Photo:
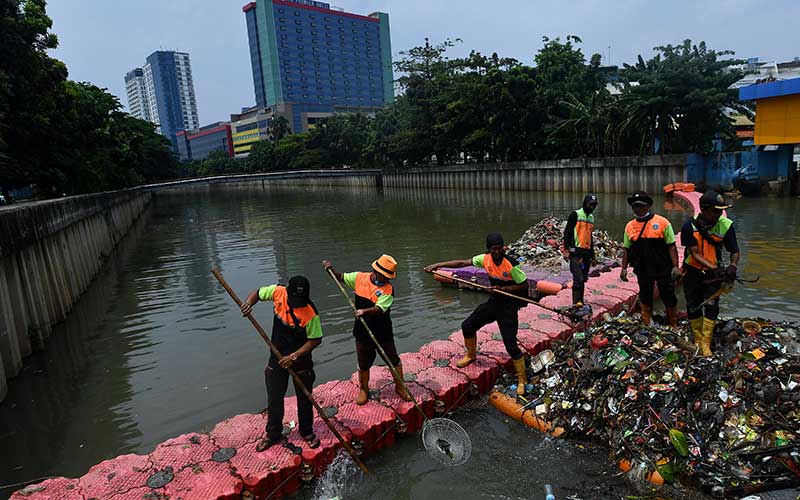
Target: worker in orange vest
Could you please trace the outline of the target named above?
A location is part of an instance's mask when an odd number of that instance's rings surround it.
[[[664,217],[652,212],[653,199],[644,191],[638,191],[626,199],[636,216],[626,224],[623,241],[623,253],[620,274],[621,281],[628,281],[628,264],[632,266],[638,280],[640,309],[643,323],[649,326],[651,322],[654,299],[654,286],[658,286],[659,294],[666,308],[667,323],[673,328],[677,328],[677,300],[674,283],[681,278],[681,272],[678,266],[678,253],[675,245],[676,239],[671,223]]]
[[[686,250],[684,261],[684,290],[687,306],[687,312],[695,343],[700,349],[702,356],[708,357],[712,355],[711,347],[714,331],[719,313],[719,300],[718,296],[709,301],[720,289],[724,283],[733,283],[736,278],[740,252],[732,220],[723,215],[723,211],[730,207],[721,194],[709,190],[699,200],[701,211],[696,217],[688,219],[681,231],[681,241]],[[722,247],[730,253],[730,264],[726,267],[722,266]]]
[[[461,326],[466,350],[465,356],[455,364],[458,368],[463,368],[475,361],[477,354],[477,331],[482,327],[492,322],[497,322],[506,351],[511,356],[518,379],[517,394],[524,395],[527,378],[524,356],[517,343],[518,323],[518,310],[526,303],[507,296],[493,293],[487,301],[477,307],[469,317],[464,320]],[[527,298],[528,285],[526,275],[514,258],[505,254],[504,240],[499,233],[490,233],[486,240],[487,253],[476,255],[472,259],[438,262],[423,268],[427,272],[432,272],[442,267],[456,268],[470,266],[482,268],[487,272],[493,290],[499,290]]]
[[[572,304],[579,307],[583,306],[585,285],[588,279],[591,264],[594,257],[593,239],[592,234],[594,227],[594,211],[598,205],[598,197],[593,194],[585,194],[581,208],[572,212],[567,219],[564,235],[565,259],[568,263],[573,277],[572,290]]]
[[[386,354],[399,377],[403,378],[403,368],[395,345],[390,311],[394,298],[394,290],[390,280],[396,278],[397,262],[391,255],[383,254],[371,264],[372,272],[355,272],[343,273],[336,271],[329,260],[323,260],[323,266],[326,270],[330,269],[336,278],[346,286],[354,291],[356,311],[356,318],[353,329],[357,357],[359,381],[359,392],[355,402],[359,405],[367,404],[369,396],[369,388],[370,370],[377,356],[377,348],[359,318],[363,318],[367,325]],[[402,383],[395,380],[395,391],[405,401],[413,400]]]
[[[250,293],[242,303],[241,312],[246,316],[250,314],[254,305],[260,301],[273,301],[274,315],[272,333],[272,342],[283,357],[279,361],[275,354],[271,354],[265,373],[268,404],[268,418],[266,426],[266,436],[256,445],[256,450],[260,452],[281,441],[282,437],[284,409],[284,400],[288,387],[289,374],[287,368],[292,367],[310,393],[316,376],[313,367],[312,350],[319,346],[323,336],[321,324],[316,307],[310,298],[310,285],[308,279],[303,276],[294,276],[289,281],[288,286],[278,285],[264,286]],[[300,434],[311,448],[320,446],[320,441],[313,431],[313,409],[312,404],[295,382],[295,387]]]

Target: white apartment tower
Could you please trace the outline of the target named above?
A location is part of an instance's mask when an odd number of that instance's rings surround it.
[[[199,122],[189,54],[170,51],[156,51],[147,57],[145,66],[137,68],[128,73],[125,78],[130,113],[139,118],[147,120],[157,125],[158,132],[167,137],[177,147],[176,133],[181,130],[195,130],[199,128]]]

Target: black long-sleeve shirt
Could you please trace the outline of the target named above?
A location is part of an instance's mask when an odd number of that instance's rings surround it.
[[[578,219],[577,211],[572,211],[568,217],[566,226],[564,232],[564,246],[568,249],[575,249],[575,253],[582,254],[593,254],[594,240],[592,238],[591,249],[587,250],[576,247],[575,236],[575,229]]]
[[[576,211],[572,211],[568,217],[567,222],[564,233],[564,244],[567,249],[575,248],[574,232],[577,221],[578,216]]]

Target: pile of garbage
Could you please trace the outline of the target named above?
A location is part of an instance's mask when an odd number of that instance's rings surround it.
[[[554,217],[547,217],[527,230],[517,241],[508,245],[507,253],[519,260],[540,269],[556,269],[565,266],[562,253],[563,243],[563,235],[567,220]],[[594,264],[602,263],[603,264],[618,261],[621,254],[622,245],[613,239],[606,231],[594,230],[593,234],[595,254]]]
[[[731,320],[719,323],[715,337],[718,341],[713,358],[698,357],[695,346],[686,339],[688,333],[643,326],[638,320],[622,315],[575,334],[572,340],[533,357],[531,384],[521,401],[541,419],[566,430],[566,435],[605,443],[621,469],[639,479],[681,483],[701,489],[716,497],[739,498],[755,492],[800,486],[800,325],[762,320]],[[497,387],[508,394],[514,394],[510,379],[507,387]]]

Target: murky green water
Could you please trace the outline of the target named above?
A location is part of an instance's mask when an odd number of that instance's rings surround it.
[[[544,215],[565,215],[579,203],[581,196],[546,193],[514,193],[393,190],[224,190],[208,194],[160,194],[66,323],[56,328],[47,350],[27,360],[23,373],[10,383],[10,393],[0,407],[0,485],[51,475],[80,476],[96,462],[124,453],[147,453],[162,440],[186,432],[211,429],[215,423],[237,413],[260,411],[266,404],[262,376],[267,353],[261,340],[208,272],[216,265],[241,295],[263,284],[285,282],[299,272],[311,278],[312,296],[321,311],[326,340],[315,352],[318,383],[347,376],[355,369],[349,308],[321,268],[320,261],[328,257],[341,270],[364,270],[377,255],[390,252],[400,263],[393,317],[399,350],[414,350],[428,341],[447,337],[484,296],[441,287],[419,268],[443,258],[466,258],[482,251],[485,233],[499,229],[510,242]],[[458,416],[474,439],[474,458],[465,468],[443,471],[426,458],[415,438],[367,462],[377,473],[375,478],[355,485],[351,498],[435,498],[447,495],[463,498],[539,498],[545,481],[561,487],[560,492],[577,492],[584,498],[614,498],[637,490],[627,482],[603,474],[609,467],[601,450],[586,451],[569,444],[551,444],[520,424],[509,423],[491,408],[479,407]],[[763,277],[755,286],[741,287],[723,302],[723,312],[800,320],[800,273],[795,262],[800,204],[796,199],[740,200],[732,211],[743,248],[743,273]],[[620,235],[629,214],[623,196],[601,196],[597,225]],[[270,324],[270,306],[260,303],[255,312],[265,326]],[[686,215],[673,210],[667,214],[677,226]],[[614,489],[592,490],[598,483]],[[0,490],[0,499],[12,491]]]

